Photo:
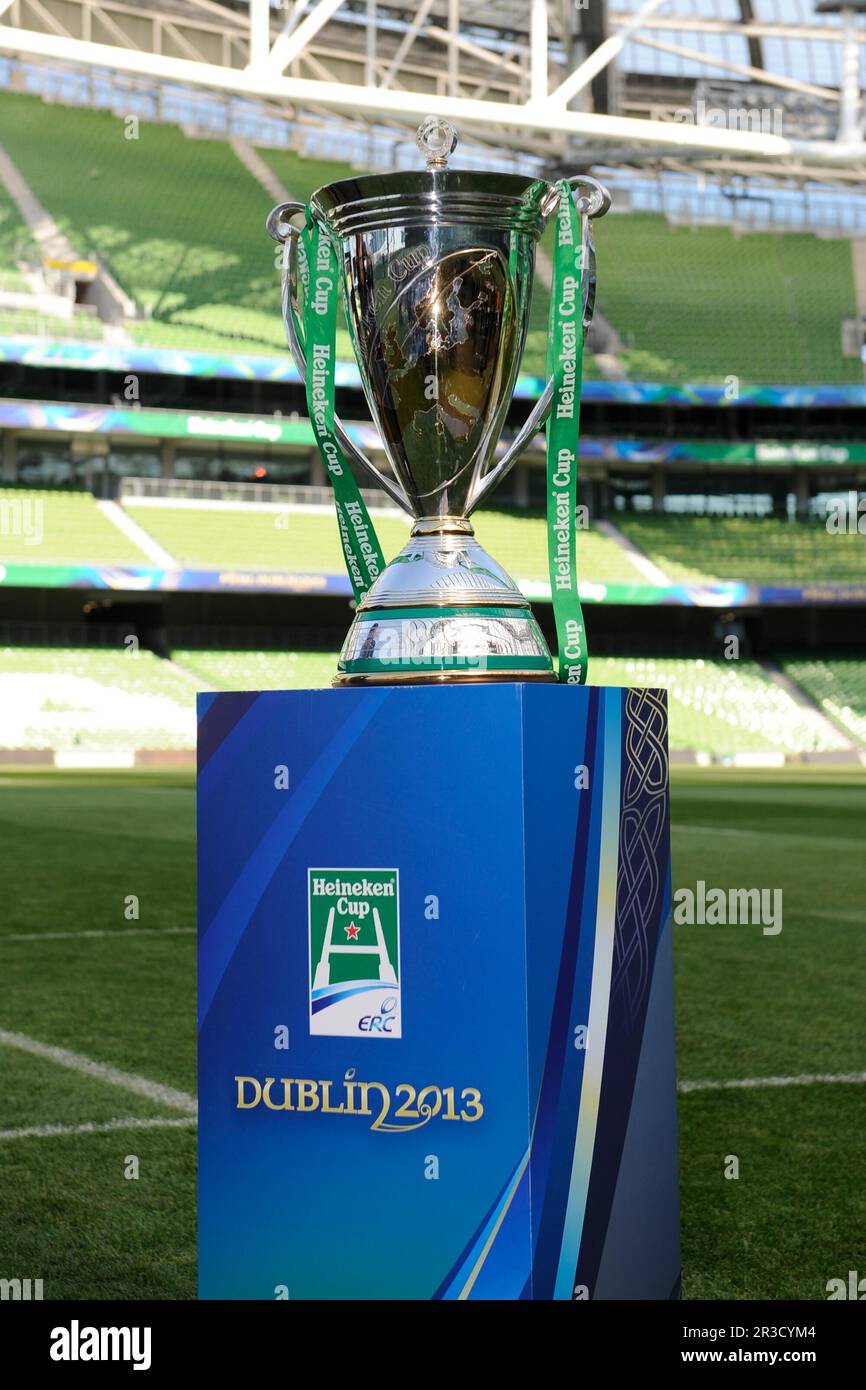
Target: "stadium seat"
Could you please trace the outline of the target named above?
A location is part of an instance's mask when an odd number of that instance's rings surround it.
[[[134,655],[113,648],[19,647],[0,650],[0,702],[4,710],[4,747],[32,749],[74,749],[193,748],[195,739],[194,699],[196,688],[218,690],[321,688],[329,685],[336,669],[336,652],[177,647],[168,663],[143,650]],[[756,663],[677,658],[594,658],[590,665],[590,682],[601,685],[665,686],[669,691],[671,749],[700,751],[722,759],[738,753],[782,752],[790,755],[837,752],[847,747],[846,739],[814,711],[798,703]],[[866,744],[866,663],[849,658],[834,662],[786,662],[788,672],[859,741]]]
[[[792,755],[845,749],[847,741],[809,708],[798,704],[784,688],[774,683],[762,668],[755,662],[676,658],[621,658],[599,657],[590,660],[590,682],[599,685],[663,686],[669,689],[670,748],[705,752],[720,758],[738,753],[782,752]]]
[[[621,658],[599,657],[590,659],[590,681],[597,685],[662,686],[669,690],[671,749],[706,753],[723,758],[739,753],[783,752],[790,755],[841,751],[847,744],[816,712],[799,704],[756,663],[677,658]],[[215,688],[242,689],[314,688],[329,685],[336,669],[335,652],[226,651],[185,648],[173,651],[175,661]],[[860,664],[866,693],[866,664]]]
[[[616,515],[616,526],[674,581],[701,583],[716,580],[738,580],[757,584],[808,585],[815,582],[858,583],[866,582],[866,540],[858,534],[830,534],[820,521],[789,521],[771,517],[689,516],[627,512]]]
[[[790,655],[782,659],[781,664],[785,672],[833,719],[840,725],[862,746],[866,746],[866,662],[859,658],[850,656],[807,657]]]
[[[850,242],[800,233],[750,233],[738,236],[723,227],[675,227],[659,214],[612,212],[598,229],[598,305],[625,342],[624,360],[632,377],[659,381],[722,382],[731,375],[743,383],[863,383],[862,367],[856,358],[842,357],[840,321],[857,313]]]
[[[270,351],[284,348],[273,249],[262,228],[272,200],[224,140],[189,140],[177,126],[149,122],[137,140],[124,140],[123,119],[106,111],[63,107],[63,117],[36,96],[0,92],[4,145],[34,190],[81,254],[100,256],[145,316],[129,326],[136,341],[165,347]],[[660,381],[721,382],[733,374],[741,383],[862,383],[862,368],[856,359],[841,356],[840,321],[857,313],[850,242],[800,233],[751,233],[737,237],[725,227],[674,227],[661,214],[612,212],[598,228],[598,307],[622,339],[621,363],[629,376]],[[292,196],[304,202],[318,186],[362,172],[344,162],[304,158],[291,151],[260,150],[260,154]],[[539,376],[545,369],[548,290],[537,279],[522,369]],[[16,275],[16,213],[0,198],[0,274]],[[77,318],[68,337],[101,329]],[[337,346],[341,358],[352,356],[348,337],[341,328]],[[598,375],[592,353],[585,353],[585,376]],[[41,331],[26,318],[14,331]],[[87,168],[82,167],[80,152],[87,149]]]
[[[336,654],[331,651],[277,651],[202,649],[186,649],[173,650],[173,661],[200,678],[207,688],[233,690],[301,689],[329,687],[336,669]]]
[[[3,523],[0,533],[0,561],[7,563],[55,564],[150,565],[153,561],[100,510],[91,493],[75,491],[0,488],[0,513]]]
[[[38,254],[26,224],[20,214],[16,205],[0,181],[0,289],[22,293],[28,291],[28,281],[21,268],[21,263],[35,258]]]
[[[250,507],[184,508],[151,504],[129,496],[124,503],[139,524],[180,563],[212,567],[271,568],[314,573],[344,574],[344,564],[334,515],[307,508],[256,510]],[[543,518],[482,510],[473,518],[479,540],[516,580],[544,580],[547,576],[547,545]],[[578,565],[581,578],[591,582],[645,584],[645,577],[634,565],[628,553],[614,541],[591,530],[578,532]],[[409,520],[401,515],[377,514],[374,522],[387,559],[394,555],[408,540]]]
[[[274,251],[263,226],[272,201],[224,140],[190,140],[174,125],[143,123],[137,140],[124,139],[124,119],[109,112],[74,108],[57,109],[33,96],[0,92],[3,144],[41,202],[55,218],[79,255],[100,257],[146,317],[130,325],[133,336],[141,342],[172,347],[263,351],[284,347]]]
[[[195,745],[195,684],[151,652],[88,647],[15,647],[0,649],[0,708],[4,709],[0,743],[5,748],[102,751],[133,750],[140,748],[191,749]]]

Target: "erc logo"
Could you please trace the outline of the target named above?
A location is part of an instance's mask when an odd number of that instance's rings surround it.
[[[401,1037],[399,934],[399,877],[397,869],[312,869],[308,869],[308,906],[310,985],[310,1032],[314,1035],[391,1038]]]

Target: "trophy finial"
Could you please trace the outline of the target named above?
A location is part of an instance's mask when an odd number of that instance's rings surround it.
[[[458,138],[456,128],[449,122],[439,117],[432,116],[425,119],[419,127],[416,136],[416,142],[426,161],[427,169],[441,169],[446,167],[448,158],[457,146]]]

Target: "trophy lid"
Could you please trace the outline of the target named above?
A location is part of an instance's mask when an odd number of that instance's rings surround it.
[[[312,196],[311,208],[338,238],[395,226],[470,224],[524,232],[538,239],[556,203],[555,190],[545,179],[487,171],[449,169],[446,162],[459,141],[452,123],[431,115],[419,126],[415,141],[425,158],[426,169],[359,176],[320,187]]]

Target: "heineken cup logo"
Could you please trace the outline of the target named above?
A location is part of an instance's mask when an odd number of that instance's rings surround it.
[[[399,941],[399,875],[397,869],[312,869],[308,869],[308,914],[310,986],[310,1032],[314,1035],[387,1038],[401,1037],[401,1013]]]

